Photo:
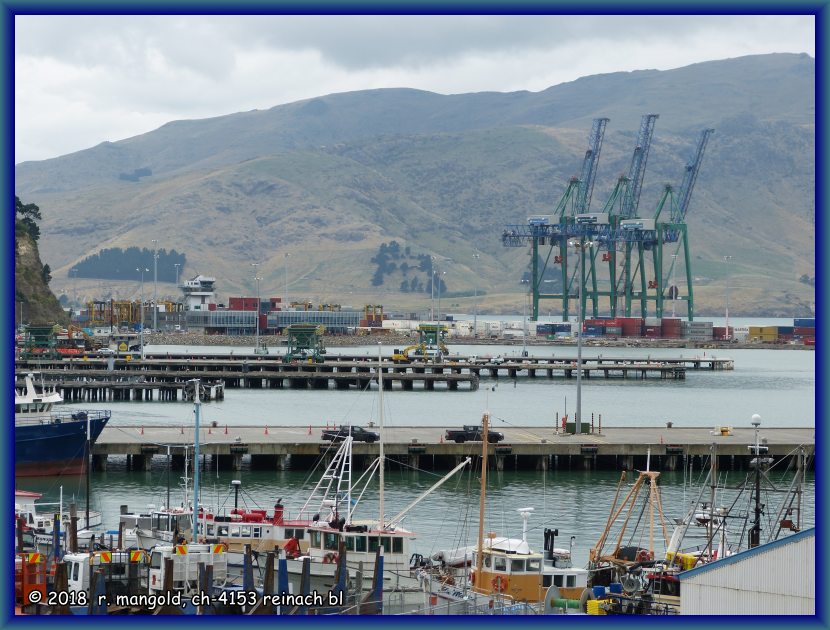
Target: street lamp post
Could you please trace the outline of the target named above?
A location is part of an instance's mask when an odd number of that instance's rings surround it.
[[[583,326],[583,319],[584,315],[582,306],[584,277],[584,255],[586,248],[590,248],[594,245],[594,241],[586,241],[581,239],[578,241],[571,241],[570,244],[577,249],[577,263],[579,284],[578,301],[578,329],[577,382],[577,392],[575,422],[576,435],[582,435],[581,392],[582,364]]]
[[[288,258],[290,257],[290,253],[286,252],[284,255],[284,274],[285,281],[284,283],[283,310],[288,310]]]
[[[174,266],[176,270],[176,286],[178,289],[179,283],[179,274],[181,263],[174,263]]]
[[[146,268],[136,268],[136,271],[140,273],[140,346],[140,350],[142,361],[145,357],[144,346],[144,312],[143,299],[144,277],[144,273],[150,270]]]
[[[723,257],[726,264],[726,281],[725,304],[725,336],[726,340],[730,340],[729,329],[729,287],[730,275],[729,262],[732,258],[731,254]]]
[[[442,277],[446,275],[446,271],[438,273],[438,302],[437,319],[440,323],[441,313],[441,289]]]
[[[158,239],[152,239],[151,242],[153,244],[154,250],[153,258],[154,262],[153,278],[154,282],[153,303],[153,331],[157,331],[157,314],[158,310],[157,305],[157,272],[158,250]]]
[[[477,268],[474,272],[474,315],[473,338],[477,338]],[[473,258],[476,262],[480,259],[480,254],[473,254]]]
[[[435,311],[434,295],[435,273],[434,267],[435,257],[432,255],[430,260],[431,264],[430,271],[431,269],[431,278],[430,282],[431,294],[430,319],[430,321],[434,321]]]
[[[250,263],[253,268],[254,266],[257,295],[256,301],[255,324],[255,353],[259,347],[259,317],[261,305],[260,300],[260,282],[261,278],[257,275],[259,263]]]

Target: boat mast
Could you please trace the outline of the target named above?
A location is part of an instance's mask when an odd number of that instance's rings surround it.
[[[754,498],[755,502],[754,515],[754,523],[749,535],[749,548],[754,548],[760,545],[761,515],[762,514],[760,490],[761,466],[761,458],[759,440],[759,434],[760,416],[754,413],[752,423],[755,428],[755,443],[754,447],[755,455],[755,472],[754,487],[755,493]]]
[[[382,375],[383,371],[381,351],[383,346],[378,342],[378,356],[379,360],[378,367],[378,379],[379,395],[378,399],[379,407],[379,435],[380,433],[379,445],[379,529],[384,530],[384,470],[385,466],[383,445],[384,443],[383,422],[384,414],[383,389],[383,380]]]
[[[481,474],[480,493],[479,516],[479,527],[477,544],[476,565],[476,583],[473,587],[481,591],[481,572],[483,568],[483,561],[482,557],[483,551],[484,521],[486,486],[488,448],[489,436],[489,412],[485,411],[482,421],[482,455]]]
[[[91,463],[91,440],[90,435],[91,433],[89,412],[87,412],[86,437],[85,449],[86,451],[85,464],[86,476],[85,474],[86,490],[86,504],[85,515],[86,521],[85,526],[86,530],[90,528],[90,485]]]
[[[195,428],[194,439],[193,494],[192,529],[192,541],[197,542],[198,509],[200,492],[199,485],[199,474],[200,470],[199,453],[200,417],[200,409],[201,405],[200,396],[200,379],[194,379],[189,382],[193,383],[194,395]]]

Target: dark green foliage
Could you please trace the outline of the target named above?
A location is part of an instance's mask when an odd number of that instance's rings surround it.
[[[402,248],[398,242],[394,240],[388,243],[381,244],[376,255],[370,259],[377,266],[371,280],[372,286],[381,286],[384,282],[384,276],[399,272],[402,277],[399,287],[400,292],[418,292],[422,291],[431,292],[431,283],[429,276],[432,270],[432,261],[430,256],[426,254],[413,255],[410,246]],[[418,277],[406,278],[410,273],[416,271],[422,272],[426,275],[425,282],[419,281]],[[446,291],[446,285],[443,280],[436,282],[436,289],[442,296]],[[411,264],[407,261],[418,264]]]
[[[40,230],[36,222],[42,219],[41,213],[39,207],[33,203],[23,204],[19,198],[15,195],[15,207],[16,229],[26,230],[34,241],[38,241],[40,234]]]
[[[51,269],[48,264],[44,264],[42,268],[42,276],[44,284],[48,285],[52,278],[51,273]]]
[[[77,277],[109,279],[135,279],[141,274],[135,269],[149,269],[152,273],[153,267],[153,251],[145,248],[131,247],[125,250],[118,248],[105,249],[84,259],[75,266],[77,270]],[[158,263],[157,268],[158,280],[165,282],[176,282],[176,264],[184,267],[186,260],[186,256],[174,250],[159,249],[158,254]]]
[[[401,292],[406,293],[410,292],[410,284],[408,280],[404,279],[401,283],[399,289]]]
[[[127,173],[119,173],[119,179],[126,181],[130,181],[137,182],[140,178],[152,175],[152,170],[148,168],[142,168],[136,169],[131,174]]]

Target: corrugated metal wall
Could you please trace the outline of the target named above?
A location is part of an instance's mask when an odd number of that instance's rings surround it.
[[[809,536],[788,544],[780,545],[742,560],[707,570],[683,580],[681,588],[681,614],[686,615],[811,615],[815,614],[815,536]]]

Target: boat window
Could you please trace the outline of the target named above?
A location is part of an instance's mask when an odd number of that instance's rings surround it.
[[[250,537],[251,535],[251,527],[249,526],[241,526],[240,531],[241,536],[244,537]]]
[[[294,537],[295,537],[299,540],[300,540],[304,539],[305,535],[305,530],[302,528],[296,528],[294,531]]]
[[[368,552],[377,552],[379,544],[379,540],[377,536],[368,536]]]
[[[525,559],[512,559],[510,563],[510,569],[511,573],[521,573],[525,571]]]
[[[260,538],[262,534],[262,528],[257,526],[252,527],[252,536],[255,538]]]
[[[350,536],[346,536],[344,537],[345,549],[348,551],[354,551],[354,546],[355,544],[354,537]]]
[[[494,570],[499,571],[506,571],[507,567],[507,563],[505,557],[493,557],[493,566]]]
[[[360,552],[367,552],[367,536],[355,536],[355,551]]]
[[[564,575],[558,574],[553,576],[553,582],[554,586],[561,587],[563,586],[563,579]]]
[[[392,538],[392,553],[403,553],[403,539],[399,538]]]
[[[542,587],[547,588],[551,586],[551,576],[549,575],[543,575],[542,578]]]
[[[537,558],[527,559],[527,572],[540,572],[541,568],[541,560]]]
[[[484,565],[486,568],[490,568],[491,566],[491,558],[489,555],[485,555],[484,560]]]
[[[338,551],[338,535],[334,533],[326,532],[324,535],[324,549],[334,551]]]
[[[220,536],[227,536],[228,534],[228,526],[226,525],[221,525],[217,526],[217,535]]]
[[[320,547],[321,540],[321,536],[319,531],[311,531],[311,546],[316,548]]]
[[[79,577],[79,572],[80,562],[73,562],[72,579],[73,581],[77,581]]]
[[[207,535],[209,536],[213,536],[215,530],[214,525],[210,524],[207,527]]]
[[[151,568],[161,569],[162,564],[162,557],[161,553],[152,553],[151,560]]]
[[[574,575],[567,575],[567,581],[566,586],[569,587],[575,587],[576,585],[576,576]]]
[[[174,517],[170,517],[170,525],[168,528],[170,531],[174,531],[178,529],[178,517],[172,516]]]
[[[229,531],[231,537],[239,537],[240,534],[238,526],[232,526]]]
[[[380,543],[383,547],[384,548],[384,552],[390,552],[391,550],[391,538],[387,536],[385,536],[380,538]]]

